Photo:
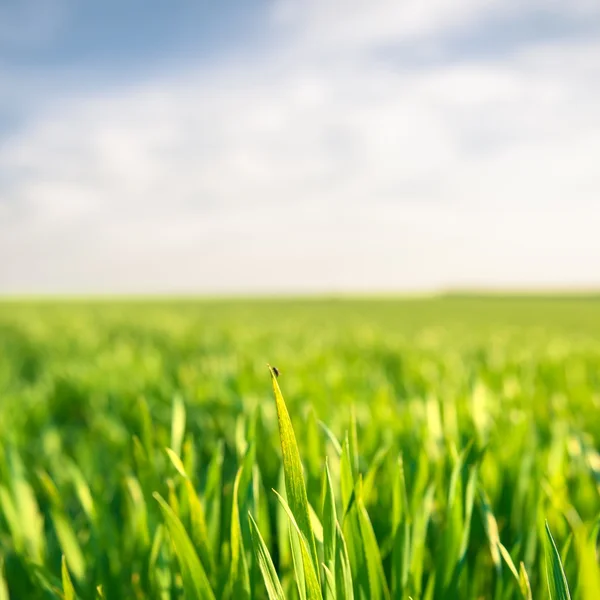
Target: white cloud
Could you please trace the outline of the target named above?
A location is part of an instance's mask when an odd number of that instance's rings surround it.
[[[163,75],[97,93],[54,89],[59,98],[0,144],[0,198],[0,256],[0,291],[239,291],[432,288],[449,285],[598,285],[600,240],[592,223],[600,223],[600,171],[595,167],[600,150],[600,43],[578,38],[527,43],[499,56],[458,56],[411,68],[373,57],[370,48],[392,40],[415,44],[481,20],[481,3],[437,1],[434,8],[415,2],[377,4],[368,10],[359,2],[342,12],[336,3],[288,3],[275,9],[272,27],[292,37],[269,52],[184,73]],[[522,4],[496,2],[484,9],[508,16]]]

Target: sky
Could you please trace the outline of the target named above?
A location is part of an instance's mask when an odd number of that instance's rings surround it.
[[[97,4],[70,0],[1,0],[0,5],[0,294],[221,294],[423,292],[453,289],[600,289],[600,3],[596,0],[360,0],[224,0],[220,1],[108,0]]]

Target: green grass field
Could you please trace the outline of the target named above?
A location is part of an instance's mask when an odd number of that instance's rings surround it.
[[[600,522],[600,298],[456,297],[425,299],[178,301],[4,301],[0,310],[0,599],[87,598],[373,600],[399,599],[454,600],[562,599],[599,600],[598,534]],[[272,383],[267,363],[281,371]]]

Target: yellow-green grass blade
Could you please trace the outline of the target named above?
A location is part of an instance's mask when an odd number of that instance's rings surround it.
[[[250,588],[248,568],[244,549],[239,508],[239,488],[244,468],[240,467],[236,475],[233,491],[232,502],[231,530],[230,535],[231,559],[230,580],[231,598],[237,600],[237,599],[244,600],[250,598]]]
[[[184,465],[180,457],[176,453],[173,449],[166,447],[165,450],[170,461],[177,471],[183,478],[188,479],[188,476]]]
[[[156,491],[153,495],[158,503],[175,550],[180,565],[186,596],[195,600],[216,600],[204,569],[196,553],[192,543],[181,522],[172,509]]]
[[[63,588],[64,600],[75,600],[76,597],[74,587],[70,577],[66,559],[65,555],[63,553],[61,563],[62,586]]]
[[[327,566],[323,562],[322,566],[324,577],[324,589],[325,591],[324,598],[335,598],[335,579],[333,574]]]
[[[153,460],[154,434],[152,419],[148,403],[142,395],[138,400],[138,413],[140,418],[141,440],[147,456],[149,460]]]
[[[248,514],[253,547],[266,589],[269,600],[285,600],[284,593],[270,554],[257,525],[250,512]]]
[[[210,573],[214,570],[214,564],[208,532],[208,528],[206,524],[206,517],[202,503],[189,477],[183,462],[171,448],[165,448],[166,453],[176,470],[185,480],[185,486],[190,519],[191,533],[192,539],[197,549],[205,569]]]
[[[434,570],[429,576],[427,580],[427,584],[424,592],[422,596],[423,600],[433,600],[436,587],[436,573]]]
[[[160,522],[156,527],[148,561],[148,571],[150,580],[156,591],[159,587],[159,583],[157,575],[157,565],[162,548],[164,539],[164,527]]]
[[[521,560],[519,568],[519,586],[524,600],[532,600],[532,594],[530,581],[524,564]]]
[[[351,506],[355,492],[354,485],[354,478],[352,470],[352,462],[350,452],[348,436],[346,436],[342,449],[340,464],[340,482],[342,507],[343,511],[341,520],[343,521]]]
[[[403,518],[409,522],[411,521],[410,507],[406,485],[404,469],[404,463],[401,455],[397,463],[397,468],[394,479],[393,500],[392,527],[393,525],[394,532]]]
[[[324,565],[332,574],[336,572],[335,560],[336,552],[336,530],[337,518],[336,513],[335,500],[329,467],[326,461],[323,474],[322,489],[323,541],[323,547]],[[325,587],[325,594],[326,599],[335,599],[336,595],[335,586],[335,578]]]
[[[500,542],[498,542],[498,548],[501,556],[509,568],[518,584],[519,580],[519,574],[509,552],[504,545]]]
[[[296,586],[300,600],[307,600],[306,579],[304,572],[304,563],[302,546],[301,541],[301,537],[297,530],[291,525],[290,521],[285,509],[282,507],[282,511],[288,523],[287,533],[289,537],[291,560],[295,576]]]
[[[317,552],[316,544],[312,527],[302,465],[296,439],[290,417],[273,369],[269,367],[271,374],[272,384],[275,397],[282,454],[287,501],[300,531],[306,540],[309,548],[309,555],[313,563],[313,569],[319,582],[319,567],[320,563]]]
[[[441,572],[438,575],[445,587],[448,584],[453,574],[455,566],[460,561],[460,550],[462,534],[464,530],[463,517],[463,499],[461,473],[463,469],[466,451],[463,451],[457,459],[452,470],[449,485],[445,517],[446,523],[443,547],[443,552],[440,553],[440,562],[437,566]]]
[[[27,479],[25,469],[19,455],[14,451],[7,452],[10,471],[10,486],[12,493],[12,505],[14,513],[10,518],[17,518],[20,535],[29,559],[38,564],[42,564],[45,552],[44,521],[33,488]],[[6,498],[2,501],[7,511],[9,503]]]
[[[528,576],[522,561],[518,571],[510,554],[506,548],[501,542],[498,546],[501,555],[513,575],[524,600],[531,600],[531,589]]]
[[[191,481],[188,478],[185,483],[189,507],[191,532],[191,537],[198,551],[201,560],[205,568],[209,574],[214,571],[214,564],[204,509]]]
[[[420,591],[425,559],[427,534],[434,504],[435,484],[431,483],[427,488],[423,497],[421,507],[414,516],[411,534],[411,563],[410,572],[416,588],[420,596]]]
[[[298,524],[290,507],[283,497],[278,494],[277,491],[273,490],[287,515],[292,528],[298,535],[300,546],[302,562],[302,571],[297,570],[296,577],[303,577],[305,582],[306,596],[307,600],[323,600],[319,581],[316,570],[311,557],[308,543]]]
[[[340,478],[342,505],[343,511],[341,518],[341,523],[353,578],[354,593],[360,597],[370,592],[370,582],[367,563],[364,549],[359,517],[356,504],[357,492],[352,465],[353,461],[350,440],[350,436],[346,434],[342,448],[342,455],[340,463]]]
[[[585,523],[578,527],[575,533],[575,539],[578,561],[579,572],[578,575],[578,594],[581,600],[596,600],[600,589],[600,565],[597,556],[597,522],[588,527]]]
[[[275,509],[276,526],[273,538],[276,538],[279,551],[279,558],[278,565],[280,570],[288,570],[293,566],[292,547],[290,540],[290,536],[289,532],[291,528],[286,514],[281,504],[277,501]],[[285,498],[285,484],[283,468],[280,468],[277,479],[277,488],[280,494]],[[283,586],[285,590],[285,584],[282,582]]]
[[[222,511],[223,477],[224,447],[221,440],[217,445],[213,456],[208,466],[204,496],[207,528],[211,545],[215,554],[215,560],[218,561],[218,555],[221,544],[221,531],[220,527]]]
[[[465,513],[463,533],[459,556],[459,569],[465,559],[469,543],[471,524],[477,484],[478,474],[478,470],[476,466],[473,466],[470,471],[465,494]]]
[[[69,567],[70,571],[77,580],[83,579],[86,567],[84,555],[72,523],[65,512],[61,496],[52,478],[45,471],[39,470],[38,477],[50,501],[50,514],[59,543],[60,547]]]
[[[320,519],[317,513],[311,504],[309,502],[309,510],[311,525],[316,542],[320,545],[324,544],[323,543],[323,527]]]
[[[183,465],[186,474],[189,479],[194,480],[195,473],[197,472],[197,450],[196,445],[189,435],[184,441],[182,449],[181,461]]]
[[[148,525],[148,518],[146,501],[144,497],[142,489],[139,482],[135,476],[130,475],[126,477],[125,482],[129,496],[130,502],[130,507],[129,511],[132,531],[135,535],[141,548],[147,548],[150,543],[150,537]]]
[[[4,569],[4,561],[2,556],[0,554],[0,600],[10,600],[9,595],[8,589],[8,585],[5,578]]]
[[[94,525],[96,525],[97,513],[94,500],[90,488],[81,471],[75,462],[69,462],[67,470],[82,508],[87,516],[89,521]]]
[[[15,506],[11,495],[8,489],[1,485],[0,486],[0,511],[3,515],[11,536],[11,540],[14,548],[17,553],[22,553],[25,548],[25,544],[24,535],[22,531],[18,512]]]
[[[186,414],[184,402],[180,396],[176,395],[173,400],[171,429],[171,447],[173,451],[177,456],[181,455],[182,444],[185,431],[186,419]]]
[[[323,421],[318,420],[318,424],[327,437],[331,443],[337,455],[341,456],[342,451],[342,447],[335,435]]]
[[[479,504],[481,512],[483,524],[489,544],[492,560],[498,574],[501,574],[501,559],[499,547],[500,541],[498,527],[496,519],[494,515],[487,495],[483,489],[479,489]]]
[[[375,492],[377,489],[376,481],[378,473],[384,462],[390,450],[390,446],[386,445],[378,449],[375,455],[371,461],[363,482],[363,497],[365,505],[369,505],[373,499],[372,496],[376,495]]]
[[[182,517],[180,508],[180,503],[179,498],[175,484],[174,479],[167,479],[166,483],[168,490],[168,494],[167,499],[170,506],[176,515],[180,518]]]
[[[363,550],[365,555],[370,593],[369,597],[373,600],[378,600],[382,598],[385,600],[390,600],[390,595],[386,580],[381,558],[380,552],[370,519],[364,504],[362,489],[362,483],[359,478],[356,504]]]
[[[56,598],[60,600],[64,600],[64,594],[62,590],[62,578],[49,571],[45,566],[31,563],[27,564],[27,574],[31,577],[31,581],[37,585],[40,591],[44,590],[46,593],[44,597],[52,598]],[[20,600],[20,598],[11,590],[13,600]]]
[[[411,556],[410,548],[411,526],[411,519],[410,508],[406,486],[403,461],[400,456],[397,463],[397,467],[394,478],[392,512],[392,593],[395,599],[403,597],[408,581]]]
[[[571,600],[568,584],[558,550],[553,538],[547,520],[545,526],[546,536],[544,540],[546,570],[548,586],[551,600]]]
[[[354,592],[350,562],[346,542],[340,525],[336,522],[336,568],[335,572],[337,600],[354,600]]]
[[[359,473],[359,462],[358,439],[356,412],[354,405],[352,405],[351,408],[349,437],[349,450],[351,461],[352,471],[354,478],[357,478]]]

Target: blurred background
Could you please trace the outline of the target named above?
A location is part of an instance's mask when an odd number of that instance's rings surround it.
[[[0,11],[0,294],[276,293],[426,291],[454,288],[499,289],[592,289],[600,285],[600,5],[596,0],[384,1],[377,2],[321,0],[190,2],[143,1],[88,3],[65,0],[1,0]]]

